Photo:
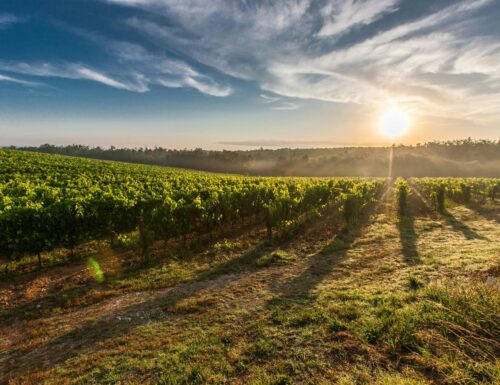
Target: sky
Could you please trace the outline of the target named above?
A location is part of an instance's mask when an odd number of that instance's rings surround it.
[[[86,0],[1,0],[0,5],[0,145],[77,144],[126,147],[153,146],[180,148],[322,147],[344,145],[375,145],[465,138],[500,139],[500,0],[494,0]],[[410,124],[406,133],[398,138],[388,138],[381,134],[378,124],[385,111],[396,108],[409,116]]]

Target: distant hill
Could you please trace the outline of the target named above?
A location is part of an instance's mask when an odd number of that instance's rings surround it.
[[[500,141],[464,139],[444,142],[432,142],[408,146],[401,145],[390,147],[359,147],[300,149],[263,149],[244,151],[210,151],[201,149],[189,150],[171,150],[159,147],[155,148],[105,148],[80,145],[58,146],[47,144],[37,147],[24,147],[20,149],[31,151],[127,162],[177,167],[216,172],[271,176],[388,176],[391,149],[393,152],[392,176],[457,176],[500,177]]]

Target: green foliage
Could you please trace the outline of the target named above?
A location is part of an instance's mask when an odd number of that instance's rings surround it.
[[[116,246],[117,246],[132,250],[139,251],[140,247],[139,241],[137,236],[133,234],[122,234],[117,237],[116,242]]]
[[[488,198],[494,202],[496,198],[496,193],[500,185],[500,178],[412,178],[412,181],[422,194],[432,201],[437,211],[442,213],[445,209],[445,202],[446,198],[459,203],[463,203],[467,204],[473,202],[483,204]]]
[[[398,178],[395,183],[396,187],[396,192],[398,212],[398,216],[406,216],[408,212],[408,201],[409,189],[408,184],[406,180],[402,178]]]
[[[307,325],[314,324],[324,323],[327,319],[324,309],[313,307],[305,308],[294,315],[290,322],[290,325],[296,327],[303,327]]]
[[[277,341],[273,341],[270,339],[264,338],[260,338],[251,346],[247,352],[249,356],[257,360],[267,359],[268,358],[277,352],[278,352],[280,347]]]
[[[330,323],[329,328],[332,332],[336,332],[347,329],[345,323],[340,320],[336,318],[333,318]]]
[[[445,210],[445,190],[444,186],[438,186],[436,190],[433,194],[433,198],[435,206],[437,211],[442,212]]]
[[[465,183],[461,183],[460,188],[460,200],[464,203],[469,203],[471,199],[471,190],[472,190],[471,186]]]
[[[364,183],[358,183],[351,186],[345,186],[341,198],[342,203],[341,207],[341,211],[347,224],[354,224],[359,218],[361,212],[365,205],[374,199],[383,184],[380,180],[376,181],[368,181]]]
[[[408,284],[410,289],[415,290],[419,289],[422,285],[418,279],[418,278],[412,275],[408,277]]]
[[[344,206],[348,208],[345,215],[350,218],[357,218],[361,209],[383,183],[381,179],[334,178],[270,178],[215,175],[148,166],[134,165],[0,149],[0,255],[13,259],[28,254],[35,254],[61,247],[71,249],[88,240],[121,238],[122,243],[147,255],[148,247],[156,240],[182,237],[209,232],[224,225],[234,223],[248,217],[267,216],[269,234],[274,227],[286,228],[300,215],[322,207],[331,202],[349,200]],[[138,231],[138,238],[123,238],[123,235]]]

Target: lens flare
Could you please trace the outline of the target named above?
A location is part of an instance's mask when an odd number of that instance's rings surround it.
[[[104,272],[97,261],[94,258],[90,257],[87,262],[88,267],[92,272],[96,281],[100,283],[104,282],[105,279]]]

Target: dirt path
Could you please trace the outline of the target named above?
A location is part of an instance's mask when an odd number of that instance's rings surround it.
[[[111,329],[115,331],[110,334],[116,334],[139,324],[146,323],[159,312],[159,307],[166,302],[194,297],[211,292],[217,292],[219,296],[233,296],[239,292],[246,291],[273,280],[272,276],[279,275],[282,267],[256,268],[252,264],[263,256],[271,255],[281,247],[294,252],[294,261],[305,257],[331,238],[339,230],[338,217],[326,216],[313,222],[299,232],[298,236],[287,242],[281,242],[276,246],[262,247],[260,243],[254,245],[235,260],[230,260],[213,271],[207,270],[206,279],[202,276],[163,290],[134,292],[112,298],[70,313],[32,321],[22,321],[4,329],[1,334],[0,352],[2,356],[2,362],[7,362],[10,368],[22,369],[24,365],[31,368],[34,363],[43,367],[51,365],[72,355],[74,350],[89,342],[81,340],[67,342],[72,334],[84,334],[87,340],[91,338],[92,331],[96,332],[95,340],[104,336],[103,329]],[[256,298],[247,298],[235,297],[240,306],[258,302]],[[248,274],[237,271],[249,264],[254,271]],[[40,280],[49,280],[50,276],[33,280],[32,286]],[[71,275],[82,270],[73,266]]]

